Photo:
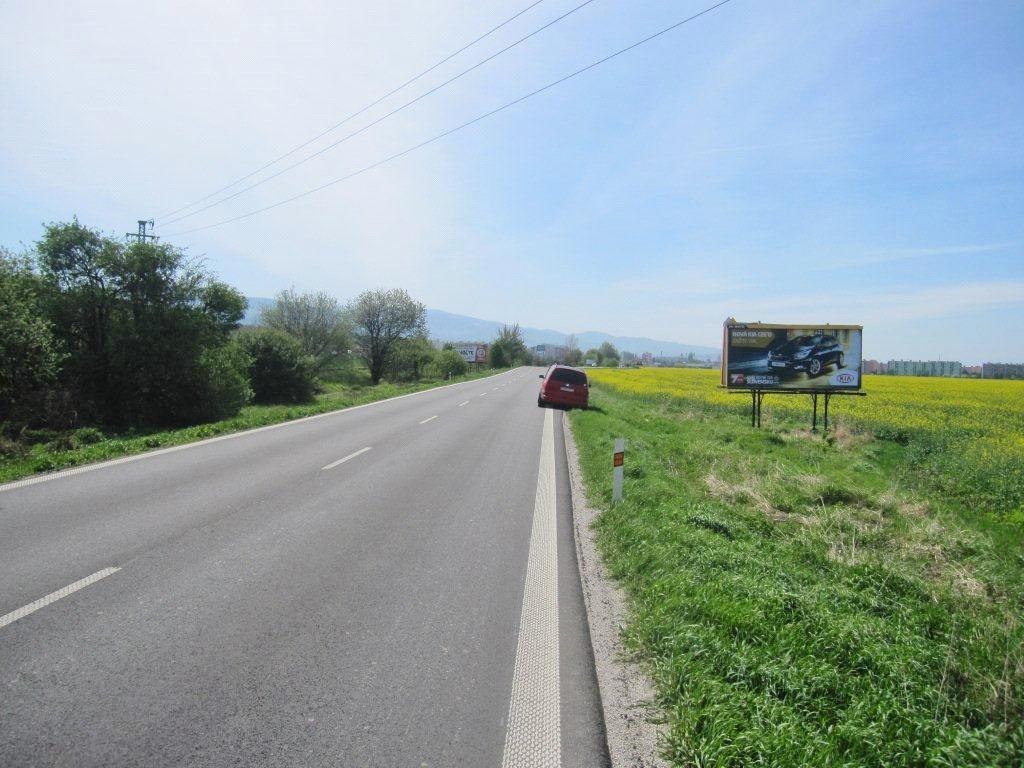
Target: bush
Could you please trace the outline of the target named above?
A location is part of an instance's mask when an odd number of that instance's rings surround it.
[[[198,391],[193,407],[181,415],[181,423],[196,423],[204,421],[214,421],[237,415],[240,410],[252,397],[249,379],[249,367],[252,359],[238,343],[229,343],[216,348],[207,349],[201,354],[195,378]]]
[[[423,375],[430,375],[428,367],[433,360],[436,354],[435,348],[426,336],[417,336],[411,338],[398,340],[393,346],[385,367],[385,375],[388,381],[393,382],[417,381]]]
[[[100,430],[93,427],[85,427],[78,429],[75,433],[75,438],[77,442],[83,445],[99,443],[106,438]]]
[[[248,369],[255,403],[296,403],[311,401],[317,389],[317,382],[315,376],[316,365],[312,358],[304,354],[298,341],[286,333],[266,328],[245,329],[238,336],[238,343],[252,361]]]
[[[443,349],[435,355],[433,360],[428,364],[426,369],[428,377],[440,379],[445,379],[452,375],[462,375],[466,373],[468,365],[459,353],[452,349]]]

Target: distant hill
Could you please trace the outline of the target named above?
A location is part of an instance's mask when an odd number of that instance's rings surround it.
[[[576,333],[579,346],[584,350],[600,346],[605,341],[609,341],[620,350],[639,354],[650,352],[657,356],[678,356],[693,353],[700,358],[716,358],[721,351],[717,348],[642,337],[617,336],[597,331]],[[440,341],[489,341],[495,337],[504,323],[451,313],[440,310],[427,309],[427,320],[430,337]],[[567,334],[562,331],[521,326],[524,340],[529,347],[544,343],[563,344]],[[258,325],[260,311],[265,307],[273,304],[273,299],[257,297],[248,297],[249,307],[242,321],[243,325]]]

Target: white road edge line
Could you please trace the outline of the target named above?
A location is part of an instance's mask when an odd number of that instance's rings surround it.
[[[462,407],[466,405],[471,401],[468,400],[466,401],[461,402],[458,407]]]
[[[372,450],[372,447],[368,446],[361,449],[323,467],[322,470],[330,470],[362,454]]]
[[[437,415],[433,415],[419,422],[420,425],[424,424],[438,418],[438,416]]]
[[[503,768],[558,768],[561,764],[557,556],[557,533],[553,412],[548,408],[545,412],[540,454],[537,486],[521,618],[515,662],[505,744],[502,764]]]
[[[96,470],[150,458],[214,443],[238,438],[262,432],[338,415],[452,387],[475,384],[482,380],[508,374],[508,371],[490,376],[432,388],[314,415],[223,435],[101,462],[83,465],[0,484],[0,493],[39,483],[60,479]]]
[[[12,623],[46,606],[120,570],[118,567],[108,567],[45,596],[25,606],[0,617],[0,628]]]

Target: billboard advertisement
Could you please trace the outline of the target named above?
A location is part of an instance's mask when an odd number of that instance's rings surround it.
[[[739,389],[860,390],[862,378],[862,327],[847,325],[792,325],[730,322],[725,322],[723,338],[722,384],[727,387]]]
[[[486,362],[487,348],[487,344],[454,344],[453,349],[468,363],[477,363],[481,364]]]

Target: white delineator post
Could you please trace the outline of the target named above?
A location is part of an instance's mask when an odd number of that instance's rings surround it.
[[[623,476],[624,454],[624,439],[618,437],[615,441],[615,445],[613,457],[613,503],[621,501],[622,497]]]

